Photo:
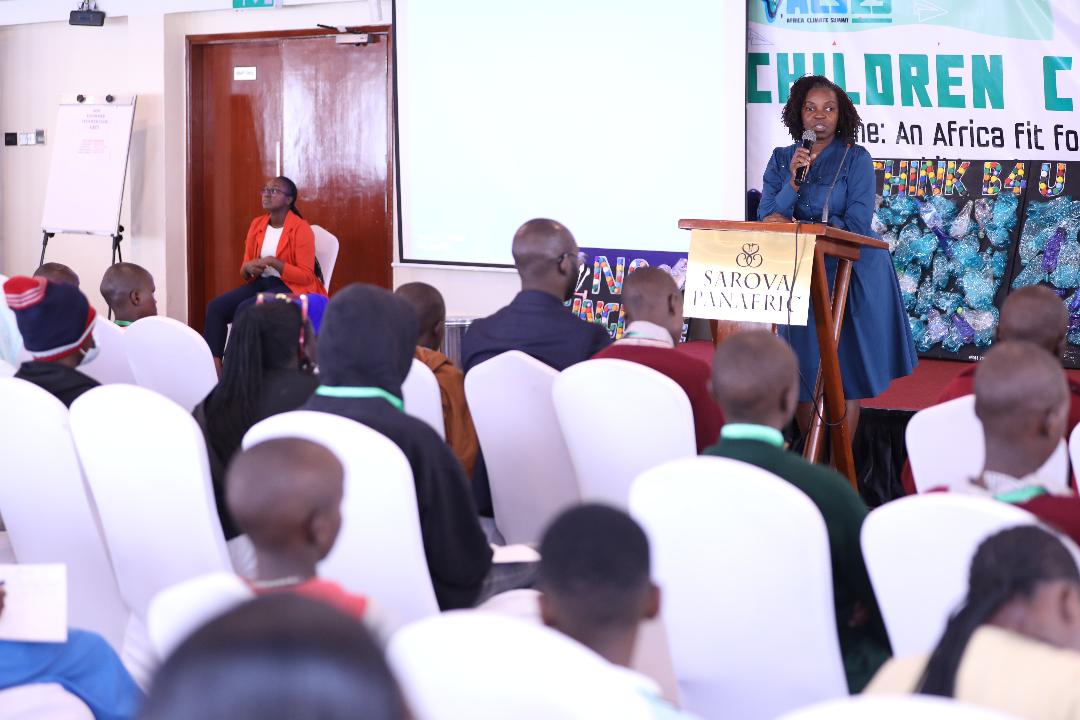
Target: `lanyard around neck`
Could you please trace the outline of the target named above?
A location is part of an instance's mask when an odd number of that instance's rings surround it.
[[[384,400],[399,411],[404,411],[404,404],[402,399],[378,387],[364,387],[320,385],[314,393],[319,396],[326,397],[355,399],[366,398],[379,398]]]

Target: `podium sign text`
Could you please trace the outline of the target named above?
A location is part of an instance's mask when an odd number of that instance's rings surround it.
[[[794,235],[788,232],[715,230],[693,229],[692,233],[684,297],[685,314],[689,317],[786,325],[806,325],[810,298],[810,283],[814,257],[815,235]]]

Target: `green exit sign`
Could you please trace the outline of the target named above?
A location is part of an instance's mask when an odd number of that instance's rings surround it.
[[[233,9],[266,8],[281,7],[283,1],[279,0],[233,0],[232,5]]]

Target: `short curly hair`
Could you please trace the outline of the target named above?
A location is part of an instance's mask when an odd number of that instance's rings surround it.
[[[804,130],[801,114],[801,109],[810,90],[817,88],[830,89],[836,94],[839,112],[839,119],[837,125],[837,135],[846,143],[854,143],[862,121],[850,98],[844,90],[824,76],[812,75],[801,77],[791,86],[789,97],[781,113],[781,119],[795,141],[799,141]]]

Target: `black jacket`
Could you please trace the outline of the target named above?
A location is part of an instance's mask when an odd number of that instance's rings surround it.
[[[28,361],[21,365],[14,377],[33,383],[58,398],[67,408],[82,394],[100,385],[97,381],[78,371],[55,362]]]
[[[398,445],[410,463],[414,480],[425,553],[438,603],[443,610],[472,606],[491,565],[492,552],[483,532],[462,466],[444,441],[426,423],[402,412],[382,398],[336,398],[314,395],[301,409],[326,412],[350,418],[374,429]],[[419,328],[412,308],[389,292],[372,286],[356,284],[339,291],[330,302],[325,313],[319,339],[320,380],[324,386],[377,387],[400,399],[402,383],[410,370]]]

